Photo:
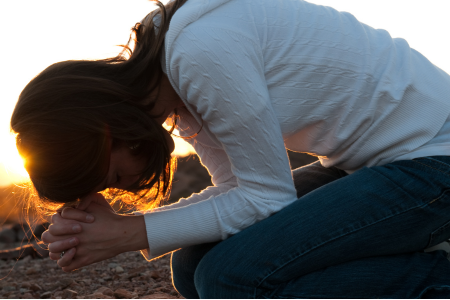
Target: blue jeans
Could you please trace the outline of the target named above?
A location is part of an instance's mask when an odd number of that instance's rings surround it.
[[[350,175],[336,168],[327,169],[316,163],[294,170],[294,179],[299,199],[279,212],[222,242],[188,247],[173,253],[172,258],[173,281],[176,289],[187,298],[450,298],[450,263],[444,250],[424,254],[423,250],[446,240],[450,237],[450,156],[422,158],[362,169]]]

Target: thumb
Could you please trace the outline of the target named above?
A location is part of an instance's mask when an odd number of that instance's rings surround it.
[[[91,203],[95,203],[102,206],[113,209],[112,208],[111,206],[101,193],[93,193],[81,199],[76,208],[80,210],[85,210]]]

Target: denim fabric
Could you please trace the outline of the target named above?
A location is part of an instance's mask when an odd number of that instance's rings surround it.
[[[362,169],[350,175],[335,168],[326,169],[316,163],[293,171],[299,198],[296,202],[270,217],[219,243],[192,246],[175,252],[172,257],[173,282],[177,290],[186,298],[444,298],[450,297],[450,263],[445,252],[441,251],[422,253],[424,249],[435,245],[450,238],[450,156],[422,158]]]

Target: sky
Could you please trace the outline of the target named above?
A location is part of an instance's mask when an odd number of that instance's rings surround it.
[[[127,43],[131,27],[155,7],[147,0],[31,0],[1,0],[0,5],[0,93],[0,186],[22,182],[26,177],[26,173],[23,169],[21,160],[15,147],[14,139],[9,130],[10,117],[20,92],[29,81],[47,66],[55,62],[72,59],[93,59],[115,56],[121,49],[115,45]],[[333,7],[338,10],[352,13],[358,20],[375,28],[385,29],[394,37],[406,38],[411,47],[422,53],[432,62],[450,74],[450,45],[447,41],[450,22],[448,15],[448,0],[310,0],[309,2]],[[178,155],[184,155],[192,150],[186,147],[184,141],[176,140],[176,151]]]

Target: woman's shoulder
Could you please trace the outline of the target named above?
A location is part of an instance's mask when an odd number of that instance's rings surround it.
[[[166,49],[169,48],[172,43],[186,27],[196,22],[203,16],[214,10],[224,4],[234,0],[216,0],[212,1],[208,0],[198,0],[196,1],[187,1],[181,8],[176,11],[171,20],[170,26],[168,31],[166,35]]]

